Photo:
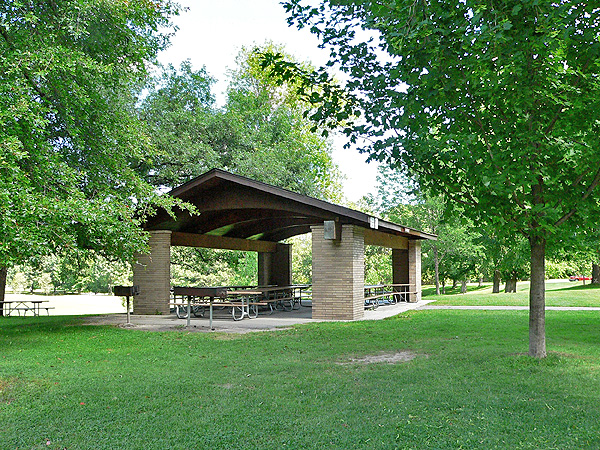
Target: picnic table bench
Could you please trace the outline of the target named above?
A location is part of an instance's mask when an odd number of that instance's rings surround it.
[[[395,304],[402,301],[409,302],[409,294],[417,294],[414,292],[410,291],[410,284],[379,284],[377,285],[368,285],[364,286],[365,297],[364,298],[364,305],[365,309],[376,309],[382,304]]]
[[[225,287],[173,287],[174,303],[178,317],[181,318],[187,318],[187,326],[190,327],[190,320],[192,312],[196,316],[204,316],[204,307],[208,306],[210,313],[210,327],[212,331],[213,311],[214,306],[222,308],[230,307],[233,319],[236,320],[241,320],[245,317],[252,318],[256,318],[258,314],[258,307],[261,302],[255,301],[255,297],[262,293],[259,291],[238,289],[230,294]],[[178,296],[187,298],[187,303],[182,301],[177,301]]]
[[[49,315],[49,310],[55,308],[52,306],[46,306],[42,304],[50,302],[47,300],[5,300],[2,306],[4,315],[9,316],[16,311],[19,316],[21,316],[21,311],[25,317],[29,311],[33,316],[37,316],[41,315],[41,310],[46,310],[47,315]]]
[[[291,285],[287,286],[264,286],[254,287],[250,286],[220,287],[176,287],[172,288],[173,298],[171,305],[178,318],[187,318],[188,324],[192,314],[196,317],[204,317],[206,308],[210,308],[211,325],[212,329],[212,315],[214,311],[230,308],[233,319],[237,321],[247,317],[252,319],[257,317],[261,307],[267,307],[271,314],[277,310],[291,311],[293,309],[297,309],[301,306],[303,291],[310,287],[310,285]]]

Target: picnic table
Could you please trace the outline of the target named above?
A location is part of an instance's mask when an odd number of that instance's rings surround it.
[[[48,316],[49,314],[49,310],[55,308],[51,306],[42,305],[50,302],[47,300],[4,300],[3,305],[3,315],[8,316],[14,315],[15,311],[20,317],[22,312],[25,317],[29,311],[34,316],[38,316],[41,314],[41,310],[46,310]]]
[[[271,314],[276,310],[290,311],[302,307],[302,298],[306,299],[306,291],[311,285],[290,285],[286,286],[257,286],[213,287],[173,287],[173,306],[178,318],[186,318],[189,326],[192,313],[196,317],[204,317],[207,307],[210,312],[210,326],[212,330],[213,311],[230,308],[233,320],[237,321],[246,318],[257,318],[260,307],[268,307]]]
[[[214,307],[221,308],[231,308],[232,316],[234,320],[241,320],[246,317],[251,318],[256,318],[258,314],[258,306],[267,304],[256,301],[257,296],[261,295],[261,291],[238,289],[230,292],[224,287],[173,287],[174,304],[178,318],[187,318],[187,326],[190,326],[190,320],[192,312],[197,317],[203,317],[205,309],[208,305],[210,313],[210,328],[212,331],[213,311]],[[182,298],[178,302],[178,297]]]
[[[409,301],[409,294],[414,294],[414,292],[410,292],[410,284],[377,284],[375,285],[364,285],[364,303],[365,309],[376,309],[382,304],[395,304],[402,301],[406,302]]]

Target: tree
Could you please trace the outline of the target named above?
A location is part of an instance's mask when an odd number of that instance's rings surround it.
[[[281,85],[273,76],[261,69],[258,51],[284,52],[283,47],[268,43],[252,49],[242,48],[238,57],[236,70],[232,71],[225,108],[227,119],[239,127],[241,145],[231,152],[235,168],[238,173],[306,195],[332,201],[341,201],[340,172],[331,159],[331,144],[322,134],[323,128],[317,127],[307,117],[311,104],[298,95],[294,79]],[[312,68],[309,64],[295,62],[304,68]],[[296,61],[289,55],[284,55],[287,60]]]
[[[464,205],[466,213],[508,236],[522,234],[530,246],[530,280],[529,355],[536,357],[546,356],[544,267],[546,243],[569,221],[588,226],[576,212],[596,208],[600,180],[599,123],[597,112],[600,108],[599,9],[595,2],[568,1],[544,2],[524,0],[497,2],[486,0],[447,1],[322,1],[318,7],[302,6],[300,0],[285,2],[291,23],[308,27],[332,50],[329,64],[346,73],[345,93],[332,87],[311,93],[319,109],[314,118],[342,123],[361,113],[361,117],[344,128],[352,143],[365,136],[370,139],[363,150],[417,176],[422,186],[443,191],[451,204]],[[303,72],[284,63],[275,55],[263,63],[286,77]],[[313,81],[328,80],[322,73],[304,77]],[[388,56],[381,59],[382,49]]]
[[[380,214],[392,221],[437,235],[437,241],[423,241],[422,253],[427,256],[423,258],[423,272],[433,271],[437,296],[445,292],[446,280],[462,281],[465,290],[468,276],[474,274],[484,259],[479,241],[480,234],[469,220],[464,217],[459,209],[449,212],[446,207],[446,201],[444,196],[422,190],[418,183],[386,165],[380,165],[378,177],[377,208]]]
[[[528,275],[529,267],[528,248],[526,240],[522,238],[510,243],[504,242],[502,250],[502,256],[498,268],[501,277],[505,282],[505,293],[515,293],[517,290],[517,281],[525,279]]]
[[[183,61],[177,71],[171,64],[164,68],[159,75],[151,78],[146,86],[147,92],[138,109],[140,119],[148,126],[148,132],[156,152],[153,157],[142,164],[139,169],[141,173],[151,184],[161,187],[174,188],[205,172],[215,166],[219,166],[219,149],[215,144],[218,127],[215,123],[219,119],[211,89],[214,82],[204,67],[194,71],[189,61]]]
[[[339,172],[331,158],[331,146],[304,116],[309,104],[302,100],[289,85],[280,86],[260,69],[255,53],[243,48],[237,59],[237,68],[231,72],[226,103],[222,109],[216,105],[210,90],[214,81],[204,68],[194,70],[188,60],[182,63],[179,70],[169,66],[147,86],[148,93],[139,107],[140,117],[148,126],[152,141],[159,152],[154,159],[141,166],[142,173],[153,185],[173,188],[214,167],[220,168],[307,195],[332,200],[339,196],[340,189]],[[265,49],[284,50],[267,43]]]
[[[337,201],[341,189],[339,172],[331,158],[331,145],[303,114],[310,105],[301,99],[289,85],[280,86],[259,67],[255,53],[243,48],[236,61],[237,65],[231,73],[226,102],[222,107],[217,105],[210,91],[214,81],[204,67],[198,70],[193,69],[189,61],[183,62],[178,69],[168,66],[146,86],[147,93],[138,109],[140,118],[147,124],[152,143],[159,150],[154,158],[139,166],[140,173],[152,184],[164,188],[173,188],[215,167],[318,198]],[[257,272],[253,268],[251,277],[235,277],[239,273],[256,266],[256,258],[239,252],[176,248],[172,258],[174,277],[180,283],[231,284],[253,284]],[[266,44],[264,48],[284,51],[281,47]]]
[[[149,1],[53,0],[48,1],[23,0],[14,2],[3,2],[0,7],[0,179],[0,267],[9,267],[33,257],[68,248],[88,248],[126,259],[145,246],[146,237],[139,225],[157,204],[167,206],[168,199],[161,197],[131,169],[147,154],[146,138],[134,111],[135,98],[131,93],[146,75],[146,68],[168,41],[168,36],[157,30],[169,30],[169,17],[179,11],[170,0]]]

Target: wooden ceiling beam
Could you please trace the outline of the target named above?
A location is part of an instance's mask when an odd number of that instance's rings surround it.
[[[364,229],[364,241],[365,245],[372,245],[384,247],[388,248],[403,249],[408,249],[408,240],[406,237],[394,235],[370,229]]]
[[[188,233],[177,232],[173,232],[171,236],[171,246],[195,247],[249,251],[270,253],[275,252],[277,243],[266,241],[251,240],[236,238]]]

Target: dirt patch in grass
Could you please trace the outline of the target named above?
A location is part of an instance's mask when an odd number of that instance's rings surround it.
[[[382,353],[374,355],[369,355],[359,358],[353,358],[347,362],[337,363],[341,365],[356,364],[367,364],[382,363],[393,364],[411,361],[419,355],[411,351],[400,351],[393,353]]]
[[[45,382],[41,380],[35,381],[26,381],[13,376],[9,378],[0,378],[0,403],[10,404],[15,401],[18,395],[26,395],[29,389],[37,391],[44,386]]]

